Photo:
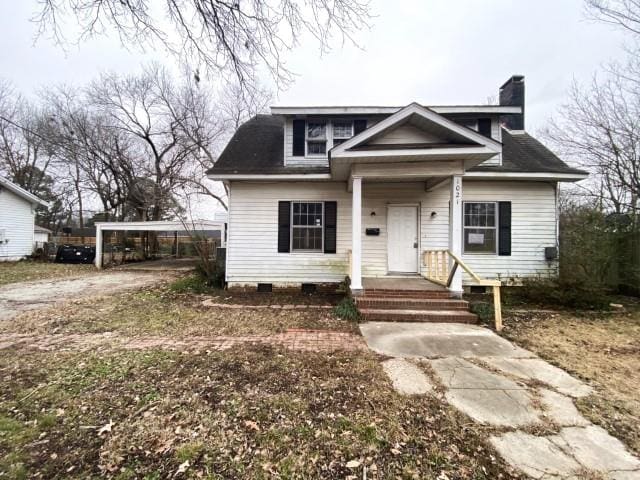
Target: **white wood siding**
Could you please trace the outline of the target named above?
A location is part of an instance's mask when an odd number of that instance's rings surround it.
[[[5,241],[0,243],[0,261],[9,261],[18,260],[32,253],[34,238],[34,209],[30,203],[12,192],[5,189],[0,189],[0,241],[3,236]]]
[[[420,143],[437,143],[442,142],[442,138],[409,124],[405,124],[391,130],[380,137],[372,139],[369,143],[372,144],[384,144],[382,145],[393,144]]]
[[[229,209],[229,225],[227,252],[227,281],[233,285],[252,284],[259,282],[282,284],[306,282],[341,282],[347,274],[347,252],[351,247],[351,198],[344,183],[314,183],[308,182],[292,183],[258,183],[232,182]],[[337,201],[337,233],[336,254],[299,252],[293,253],[277,253],[278,223],[278,202],[281,200]]]
[[[537,182],[487,182],[465,181],[463,185],[463,201],[510,201],[512,205],[512,218],[511,231],[512,247],[510,256],[484,255],[480,254],[463,255],[463,258],[479,276],[487,278],[500,278],[507,280],[530,276],[557,274],[557,262],[546,262],[543,248],[557,245],[557,218],[555,185],[551,183]]]
[[[231,186],[229,239],[227,254],[227,279],[231,285],[252,285],[259,282],[279,284],[298,284],[302,282],[340,282],[347,274],[348,251],[351,247],[351,196],[344,183],[301,182],[297,183],[261,183],[233,182]],[[484,255],[463,255],[464,260],[482,277],[509,279],[527,276],[554,274],[557,270],[557,262],[547,262],[544,257],[544,247],[556,245],[556,217],[554,185],[540,182],[504,182],[464,181],[463,186],[463,201],[512,201],[512,256]],[[449,184],[445,182],[429,192],[425,192],[424,183],[363,183],[362,232],[363,276],[382,276],[387,274],[387,205],[392,204],[419,204],[420,239],[419,251],[448,248]],[[336,200],[338,205],[337,254],[311,253],[277,253],[277,209],[279,200]],[[365,228],[380,228],[380,236],[365,236]]]

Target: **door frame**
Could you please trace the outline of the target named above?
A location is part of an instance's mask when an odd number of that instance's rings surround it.
[[[387,229],[386,240],[386,249],[385,253],[387,258],[386,264],[387,268],[387,275],[398,274],[406,274],[410,275],[415,273],[419,275],[421,272],[420,258],[421,244],[421,203],[419,202],[411,203],[403,202],[401,203],[389,203],[386,205],[387,209],[387,216],[386,225]],[[389,225],[389,221],[390,217],[389,212],[390,207],[416,207],[416,224],[417,240],[418,246],[416,250],[416,272],[397,272],[390,270],[389,259],[389,234],[390,230]]]

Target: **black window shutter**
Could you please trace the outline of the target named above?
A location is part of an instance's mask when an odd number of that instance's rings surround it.
[[[491,138],[491,123],[492,123],[490,118],[479,118],[478,121],[478,132],[482,135],[486,137]]]
[[[511,256],[511,218],[512,214],[511,210],[511,202],[499,202],[498,215],[499,215],[498,232],[498,237],[499,255],[504,256]]]
[[[305,156],[305,132],[306,124],[305,120],[299,119],[293,119],[293,141],[292,156]]]
[[[356,119],[358,120],[354,120],[354,136],[357,135],[362,132],[367,128],[367,123],[366,119]]]
[[[290,232],[291,210],[291,201],[279,201],[278,206],[278,253],[290,253]]]
[[[325,223],[324,236],[324,253],[336,253],[337,221],[337,202],[333,201],[324,202],[324,219]]]

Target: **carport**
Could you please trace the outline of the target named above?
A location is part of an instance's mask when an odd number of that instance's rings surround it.
[[[108,231],[127,231],[150,232],[191,232],[220,231],[220,244],[223,249],[226,245],[226,223],[221,221],[216,221],[200,220],[184,223],[181,221],[152,221],[130,222],[99,222],[95,224],[96,228],[96,247],[95,264],[98,269],[102,269],[103,259],[103,232]]]

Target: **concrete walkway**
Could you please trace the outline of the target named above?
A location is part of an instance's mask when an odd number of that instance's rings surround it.
[[[493,433],[489,440],[500,455],[512,466],[532,478],[551,479],[605,478],[613,480],[640,480],[640,460],[630,454],[621,442],[584,418],[574,404],[574,399],[590,395],[592,388],[526,350],[518,347],[485,328],[472,325],[371,322],[360,325],[361,331],[369,347],[374,351],[393,358],[382,363],[396,390],[405,395],[433,394],[443,390],[443,399],[478,423],[492,428]],[[533,435],[531,426],[558,433],[548,435]]]

